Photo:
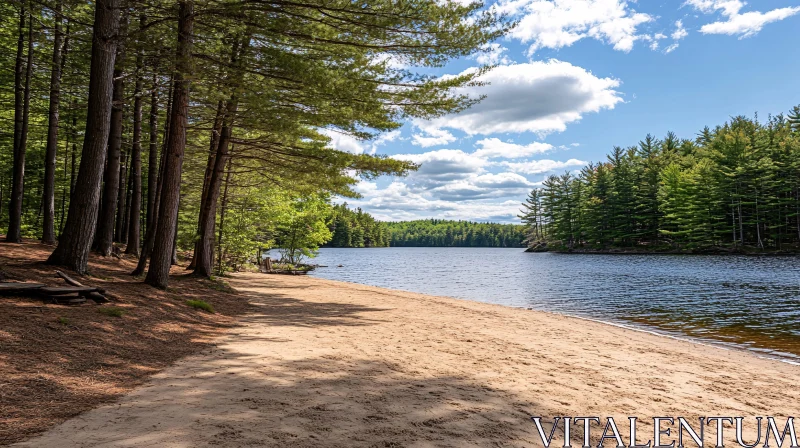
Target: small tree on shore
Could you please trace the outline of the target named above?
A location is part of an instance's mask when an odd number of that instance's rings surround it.
[[[277,230],[277,242],[280,248],[281,257],[283,261],[294,265],[300,263],[305,259],[315,257],[320,246],[331,239],[332,234],[325,223],[326,219],[330,212],[330,205],[319,199],[297,200],[282,219]]]

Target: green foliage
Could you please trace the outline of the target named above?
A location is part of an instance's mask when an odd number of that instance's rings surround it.
[[[386,223],[391,236],[391,246],[396,247],[523,247],[523,241],[526,237],[524,226],[511,224],[483,223],[473,222],[430,219],[431,220],[422,220]]]
[[[64,317],[58,317],[57,321],[58,321],[59,324],[66,325],[64,326],[70,325],[70,320]]]
[[[334,206],[329,228],[332,233],[332,238],[325,246],[330,247],[349,247],[353,248],[364,247],[388,247],[391,239],[388,228],[384,223],[377,221],[369,214],[364,212],[359,208],[355,211],[350,210],[345,203]]]
[[[542,239],[562,248],[645,248],[691,250],[723,249],[730,250],[800,250],[800,133],[796,125],[799,108],[795,106],[788,119],[781,115],[769,118],[765,124],[742,116],[713,129],[704,128],[695,141],[677,139],[671,132],[661,141],[649,135],[637,146],[626,149],[615,147],[606,162],[587,166],[576,176],[570,173],[548,177],[542,189],[531,192],[521,217],[528,227],[529,244]]]
[[[331,132],[339,132],[366,141],[400,127],[406,118],[428,119],[462,110],[480,100],[463,95],[463,87],[480,85],[477,78],[489,68],[484,67],[456,76],[436,77],[429,68],[445,66],[451,59],[470,55],[504,34],[514,24],[480,2],[467,3],[429,0],[351,2],[347,0],[314,0],[302,3],[194,1],[194,43],[188,76],[191,82],[177,234],[177,251],[190,252],[197,242],[199,206],[207,180],[206,162],[214,151],[212,126],[221,107],[226,110],[225,123],[231,126],[230,162],[225,167],[221,192],[215,218],[214,257],[219,272],[240,269],[252,261],[258,249],[268,249],[278,242],[295,241],[300,229],[312,230],[287,255],[292,258],[309,256],[329,238],[321,208],[318,219],[297,210],[295,204],[329,195],[359,197],[353,186],[361,179],[388,174],[401,176],[417,168],[414,164],[380,155],[356,154],[332,146]],[[149,173],[163,151],[170,89],[175,69],[177,9],[174,2],[124,2],[126,21],[119,35],[124,55],[116,60],[124,82],[123,122],[119,220],[127,222],[126,208],[133,196],[130,174],[135,86],[140,84],[145,116],[142,125],[142,198],[151,196]],[[0,6],[0,63],[4,68],[0,77],[0,132],[0,229],[8,224],[8,197],[11,183],[14,100],[14,71],[20,10],[24,6],[33,26],[31,99],[22,219],[23,237],[41,236],[44,169],[56,0],[42,2],[4,2]],[[61,1],[65,39],[55,180],[55,233],[61,234],[80,160],[86,115],[95,2]],[[387,246],[389,234],[377,223],[347,218],[353,228],[347,245]],[[155,129],[151,129],[148,115],[151,99],[155,102]],[[146,202],[139,217],[144,235],[148,221]],[[155,138],[152,151],[148,140],[152,130]],[[114,237],[125,244],[124,231]],[[184,147],[168,149],[173,153],[183,153]]]
[[[116,307],[101,307],[97,309],[99,313],[110,317],[114,317],[121,318],[126,312],[124,309]]]
[[[276,244],[281,255],[281,261],[295,265],[301,263],[304,259],[316,257],[319,247],[331,239],[332,234],[325,223],[331,213],[331,207],[328,202],[320,198],[295,199],[280,218],[276,230]]]
[[[185,304],[192,308],[201,310],[210,313],[215,313],[214,309],[212,305],[204,301],[200,300],[187,300]]]

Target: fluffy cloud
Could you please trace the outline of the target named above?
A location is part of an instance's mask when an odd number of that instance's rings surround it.
[[[580,67],[558,60],[551,60],[500,66],[480,77],[480,81],[490,83],[486,86],[466,88],[462,92],[473,96],[486,95],[485,100],[458,114],[441,117],[421,125],[429,135],[434,135],[431,131],[446,128],[458,129],[470,135],[480,134],[533,132],[541,134],[565,130],[568,123],[581,119],[584,113],[597,112],[603,109],[613,109],[622,99],[617,89],[621,81],[611,78],[600,78]]]
[[[486,160],[464,152],[460,150],[448,149],[444,149],[418,154],[404,154],[392,156],[394,158],[413,162],[421,165],[418,171],[411,174],[409,178],[413,182],[429,186],[433,184],[443,183],[466,179],[472,175],[476,175],[483,172],[487,164]]]
[[[457,185],[445,190],[439,190],[437,195],[417,189],[403,182],[395,181],[383,189],[372,190],[361,199],[347,201],[352,206],[358,206],[367,210],[380,221],[405,220],[425,218],[479,220],[499,222],[515,222],[520,206],[520,199],[497,200],[498,196],[488,196],[474,187],[465,187],[460,193]]]
[[[570,159],[566,161],[558,161],[546,159],[538,160],[522,162],[504,162],[501,164],[513,172],[527,174],[541,174],[556,171],[556,170],[587,165],[588,162],[575,159]]]
[[[680,40],[688,36],[688,32],[685,29],[683,25],[682,20],[677,20],[675,23],[676,28],[675,30],[671,35],[672,39],[675,40]]]
[[[549,144],[540,142],[535,142],[525,145],[521,145],[509,142],[504,142],[497,138],[488,138],[477,141],[476,143],[480,148],[473,153],[476,156],[484,158],[502,158],[511,159],[527,157],[532,155],[546,152],[552,150],[553,146]]]
[[[437,128],[436,126],[431,125],[431,123],[420,120],[413,120],[413,125],[423,133],[416,133],[412,135],[412,143],[418,146],[425,147],[438,146],[447,144],[456,141],[456,137],[451,133],[445,130]]]
[[[483,47],[479,53],[474,57],[479,64],[486,65],[507,64],[511,62],[504,54],[508,49],[502,46],[498,43],[489,43]]]
[[[375,154],[378,147],[387,143],[395,140],[400,137],[400,130],[395,130],[381,134],[373,140],[369,141],[360,140],[348,134],[330,129],[320,129],[319,132],[331,139],[327,147],[355,154]]]
[[[497,9],[519,19],[519,25],[511,31],[509,36],[531,44],[529,51],[531,54],[541,48],[557,49],[568,46],[584,38],[593,38],[613,45],[616,50],[628,52],[632,50],[635,41],[644,38],[637,31],[637,26],[655,20],[652,16],[634,11],[625,0],[502,0],[496,5]]]
[[[698,11],[708,14],[720,11],[725,20],[711,23],[701,26],[700,31],[705,34],[716,34],[737,35],[741,38],[755,36],[767,24],[785,19],[800,13],[800,7],[787,7],[774,9],[766,12],[753,11],[741,13],[741,9],[745,6],[745,2],[738,0],[687,0],[685,4],[693,7]]]

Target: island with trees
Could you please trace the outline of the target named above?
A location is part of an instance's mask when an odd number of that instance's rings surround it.
[[[764,121],[740,116],[714,128],[705,127],[694,139],[681,139],[671,132],[661,139],[648,135],[634,147],[615,147],[604,162],[589,164],[577,173],[548,176],[541,188],[532,190],[523,206],[521,218],[527,227],[526,241],[530,251],[614,252],[795,253],[800,249],[800,105],[785,115],[770,116]]]

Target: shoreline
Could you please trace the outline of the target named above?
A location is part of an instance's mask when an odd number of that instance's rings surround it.
[[[573,314],[546,310],[523,306],[501,304],[460,297],[440,295],[418,292],[410,290],[392,288],[342,280],[325,278],[315,275],[312,270],[309,277],[321,280],[342,283],[346,285],[371,287],[401,293],[417,294],[446,299],[460,300],[495,305],[517,310],[532,311],[549,315],[573,318],[652,335],[725,350],[739,351],[750,354],[762,359],[772,360],[800,367],[800,356],[796,354],[768,348],[751,347],[741,343],[727,341],[710,337],[698,337],[674,331],[665,330],[655,326],[650,326],[619,320],[599,318],[587,315]]]
[[[653,427],[646,419],[655,416],[743,415],[749,419],[744,435],[754,436],[752,416],[786,417],[798,413],[800,368],[740,350],[732,350],[670,338],[581,318],[531,310],[528,314],[508,306],[380,288],[360,284],[309,277],[236,274],[229,281],[256,310],[240,318],[239,325],[215,341],[213,349],[182,360],[158,374],[143,387],[113,404],[90,411],[20,446],[52,446],[56,444],[126,446],[132,444],[162,446],[246,445],[273,446],[492,446],[542,446],[530,416],[584,415],[611,416],[623,422],[626,415],[642,417],[640,432],[645,442]],[[595,446],[602,430],[592,429]],[[713,431],[708,428],[706,439],[711,442]]]

